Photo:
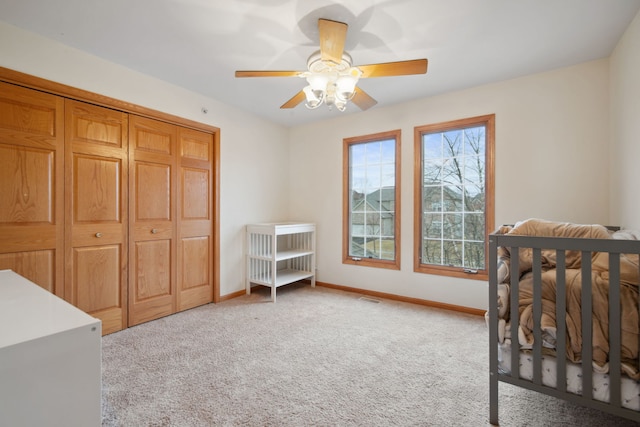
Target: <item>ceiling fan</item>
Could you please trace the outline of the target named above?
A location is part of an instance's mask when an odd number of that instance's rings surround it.
[[[344,111],[349,100],[365,111],[378,102],[357,86],[358,80],[362,78],[423,74],[427,71],[427,59],[421,59],[356,66],[352,66],[352,58],[344,49],[348,25],[344,23],[320,18],[318,22],[320,50],[312,54],[307,61],[307,71],[235,71],[235,77],[298,77],[307,79],[308,85],[281,106],[281,109],[293,108],[306,100],[306,108],[315,109],[324,103],[330,108],[334,106],[340,111]]]

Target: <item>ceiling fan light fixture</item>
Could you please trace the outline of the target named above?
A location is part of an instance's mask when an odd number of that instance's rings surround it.
[[[427,59],[421,59],[355,66],[350,55],[344,49],[348,25],[346,23],[320,18],[318,22],[320,49],[312,54],[307,61],[307,71],[258,71],[254,70],[236,71],[236,77],[297,77],[306,79],[308,85],[283,104],[280,108],[287,109],[294,108],[305,100],[307,108],[314,109],[325,103],[330,110],[335,106],[338,111],[345,111],[347,104],[351,101],[362,110],[367,110],[378,102],[356,85],[361,78],[410,75],[415,74],[423,74],[427,72]]]
[[[333,103],[338,111],[342,112],[345,111],[347,103],[347,101],[339,100],[341,99],[336,98]]]
[[[335,84],[336,86],[336,97],[341,100],[345,102],[349,100],[353,97],[355,93],[355,89],[358,79],[357,77],[350,74],[342,75],[338,77]]]
[[[316,91],[310,85],[302,88],[306,98],[306,102],[305,106],[310,109],[314,109],[318,107],[323,103],[325,94],[323,91]]]
[[[306,79],[310,86],[313,91],[326,91],[327,84],[329,83],[329,75],[322,73],[310,73]]]

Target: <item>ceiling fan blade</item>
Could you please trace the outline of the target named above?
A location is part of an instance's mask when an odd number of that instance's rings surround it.
[[[427,72],[427,66],[428,62],[427,59],[416,59],[418,60],[413,60],[394,62],[373,64],[357,66],[362,72],[361,78],[378,77],[393,76],[419,74],[423,74]]]
[[[341,63],[348,28],[347,24],[320,18],[318,23],[321,59],[331,61],[337,64]]]
[[[365,92],[359,87],[356,87],[355,96],[350,100],[355,104],[362,110],[366,110],[372,107],[378,102]]]
[[[298,105],[306,99],[306,95],[305,95],[304,91],[301,90],[289,100],[283,104],[280,108],[283,109],[288,109],[296,107]]]
[[[235,77],[293,77],[297,76],[303,72],[299,71],[262,71],[254,70],[256,71],[248,70],[244,71],[235,71]]]

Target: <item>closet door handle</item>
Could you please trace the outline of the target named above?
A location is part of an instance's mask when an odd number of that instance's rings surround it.
[[[151,233],[154,234],[156,234],[158,231],[158,229],[154,228],[152,230],[151,228]]]
[[[102,233],[98,232],[96,234],[95,232],[95,236],[96,238],[100,238],[102,237]]]

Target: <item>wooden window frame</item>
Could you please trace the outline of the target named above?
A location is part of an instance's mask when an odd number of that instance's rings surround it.
[[[488,280],[488,235],[494,230],[495,216],[495,114],[479,116],[415,127],[414,132],[414,272],[478,280]],[[485,126],[485,227],[485,269],[469,270],[462,267],[442,266],[422,263],[422,202],[423,170],[422,136],[429,133],[442,132],[481,125]]]
[[[400,167],[401,163],[401,129],[360,136],[347,138],[343,139],[343,264],[347,264],[396,270],[400,270],[401,250],[401,243],[400,239],[401,233],[400,221],[401,213],[401,171]],[[379,141],[389,139],[395,139],[395,189],[394,218],[394,231],[395,255],[394,260],[385,260],[379,259],[354,257],[348,254],[351,240],[350,229],[350,194],[349,169],[350,165],[349,148],[355,144]]]

